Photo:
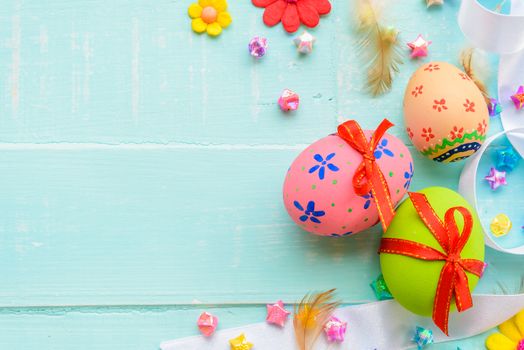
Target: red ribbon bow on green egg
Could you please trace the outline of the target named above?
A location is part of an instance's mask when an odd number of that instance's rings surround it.
[[[473,217],[469,210],[461,206],[449,208],[445,213],[444,222],[437,215],[424,194],[420,193],[409,193],[409,197],[419,217],[441,247],[442,251],[419,242],[397,238],[383,238],[381,244],[379,253],[395,254],[428,261],[443,261],[445,265],[441,268],[433,304],[432,317],[435,324],[448,336],[448,320],[453,296],[459,312],[469,309],[473,306],[467,272],[480,278],[485,268],[484,262],[476,259],[462,258],[461,254],[471,236],[474,223]],[[462,233],[460,235],[455,215],[456,211],[463,217]]]

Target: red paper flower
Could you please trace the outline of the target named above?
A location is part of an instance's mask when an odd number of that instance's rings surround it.
[[[282,21],[285,30],[290,33],[297,31],[301,23],[311,28],[317,26],[320,19],[320,15],[328,14],[331,10],[331,5],[329,0],[252,0],[253,4],[258,7],[265,8],[263,19],[264,23],[268,26],[273,26]]]

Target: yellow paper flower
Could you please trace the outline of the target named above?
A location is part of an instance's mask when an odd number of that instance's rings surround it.
[[[500,333],[491,334],[486,340],[486,346],[488,350],[524,350],[524,310],[522,310],[512,318],[499,325],[499,329]]]
[[[227,4],[226,0],[199,0],[198,3],[191,4],[188,9],[188,14],[192,21],[191,25],[194,32],[199,33],[207,32],[208,35],[213,36],[217,36],[222,32],[222,28],[228,27],[232,21],[231,15],[227,11]]]

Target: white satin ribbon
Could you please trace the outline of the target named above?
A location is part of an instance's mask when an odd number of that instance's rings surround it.
[[[507,15],[500,14],[489,10],[484,7],[476,0],[462,0],[458,18],[459,25],[464,34],[474,46],[486,51],[500,54],[498,81],[498,93],[502,108],[501,120],[505,130],[524,127],[524,110],[516,110],[510,98],[520,85],[524,85],[524,0],[511,0],[511,13]],[[523,134],[508,137],[519,153],[524,157],[524,142],[517,140],[524,138]]]
[[[434,339],[437,343],[467,338],[481,333],[495,327],[511,317],[524,307],[524,294],[518,295],[473,295],[474,307],[462,313],[455,312],[450,315],[450,337],[445,336],[432,322],[430,318],[418,316],[406,310],[395,301],[391,300],[344,307],[337,310],[335,315],[348,324],[345,342],[338,344],[328,344],[323,335],[319,339],[316,348],[324,350],[329,346],[329,350],[340,349],[392,349],[399,350],[415,348],[415,344],[411,340],[414,334],[414,328],[418,325],[433,330]],[[230,350],[229,340],[243,333],[250,342],[254,344],[256,349],[265,350],[290,350],[297,349],[294,337],[292,321],[290,319],[284,328],[275,327],[266,323],[251,324],[246,326],[219,331],[209,338],[197,336],[168,341],[160,343],[161,350]]]
[[[514,136],[512,139],[514,147],[524,149],[524,127],[508,130],[495,135],[486,140],[480,149],[473,155],[469,158],[461,174],[459,182],[459,191],[469,203],[473,206],[478,214],[476,188],[478,168],[482,157],[486,149],[497,139],[506,135],[510,136]],[[503,248],[492,238],[487,227],[483,227],[485,235],[485,243],[489,246],[497,250],[508,253],[515,254],[524,255],[524,246],[512,248]]]
[[[459,12],[458,21],[460,28],[467,38],[479,48],[484,50],[501,54],[508,54],[524,50],[524,7],[522,0],[512,0],[511,15],[505,15],[491,11],[482,6],[477,0],[462,0],[461,7]]]

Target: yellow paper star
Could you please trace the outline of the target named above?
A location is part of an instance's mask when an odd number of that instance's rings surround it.
[[[249,350],[254,346],[252,343],[248,342],[243,332],[237,337],[229,340],[231,348],[231,350]]]
[[[443,5],[444,1],[445,0],[426,0],[427,2],[427,6],[428,8],[434,5]]]

